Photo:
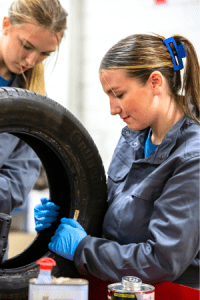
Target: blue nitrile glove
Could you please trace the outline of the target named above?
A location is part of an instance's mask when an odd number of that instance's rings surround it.
[[[62,217],[61,222],[61,223],[56,230],[54,235],[51,239],[51,241],[48,245],[49,249],[59,255],[70,260],[73,260],[74,254],[77,247],[80,242],[87,234],[83,228],[75,219],[63,218]]]
[[[51,226],[52,222],[54,222],[59,214],[57,210],[60,208],[60,207],[52,202],[48,201],[50,200],[46,198],[41,198],[41,204],[37,205],[34,209],[35,228],[36,231],[38,232]]]

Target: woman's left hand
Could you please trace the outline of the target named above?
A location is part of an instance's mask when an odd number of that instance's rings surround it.
[[[77,247],[80,242],[87,234],[83,228],[75,219],[63,218],[62,217],[61,222],[61,223],[58,227],[48,246],[50,250],[61,256],[70,260],[73,260],[74,254]]]

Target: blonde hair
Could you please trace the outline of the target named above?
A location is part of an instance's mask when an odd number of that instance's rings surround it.
[[[12,4],[9,10],[9,16],[10,22],[12,26],[18,25],[22,25],[28,22],[32,22],[34,19],[37,23],[37,24],[49,30],[54,33],[61,33],[64,37],[64,32],[67,27],[67,13],[58,0],[15,0]],[[44,66],[42,62],[33,68],[28,70],[20,75],[21,87],[44,95],[46,94],[45,89],[44,70]]]
[[[46,95],[45,87],[44,72],[44,67],[43,63],[40,63],[32,69],[31,76],[29,83],[27,82],[26,85],[27,85],[26,88],[27,89],[34,92],[38,93],[42,95]],[[29,84],[29,87],[28,85]]]
[[[128,37],[120,41],[109,50],[101,61],[100,71],[107,69],[125,69],[128,77],[133,77],[138,79],[142,84],[146,83],[151,73],[156,70],[160,71],[165,78],[166,78],[171,96],[177,101],[187,116],[199,123],[200,123],[198,118],[200,109],[200,97],[199,93],[200,89],[200,70],[197,55],[193,46],[190,41],[183,37],[178,35],[173,36],[178,46],[181,42],[184,46],[187,54],[184,70],[183,80],[182,81],[180,71],[174,71],[174,68],[171,55],[164,43],[163,44],[164,37],[158,35],[136,34]],[[179,97],[181,93],[183,97]]]

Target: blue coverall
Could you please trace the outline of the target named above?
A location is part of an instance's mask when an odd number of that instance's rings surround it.
[[[127,126],[122,130],[122,134],[114,153],[108,172],[108,208],[103,225],[103,237],[99,238],[88,235],[80,242],[75,252],[74,259],[75,266],[81,274],[89,273],[105,281],[120,282],[123,276],[130,275],[140,277],[144,283],[156,283],[164,281],[172,281],[180,283],[179,278],[187,285],[195,287],[199,280],[198,276],[199,260],[198,256],[199,250],[199,165],[200,143],[200,127],[196,122],[184,116],[172,127],[156,150],[148,157],[144,158],[144,145],[150,128],[139,131],[131,131]]]
[[[21,206],[25,202],[30,191],[33,187],[39,175],[40,171],[41,162],[35,152],[26,143],[15,136],[5,132],[0,134],[0,212],[10,214],[15,207]],[[11,85],[11,87],[20,87],[19,77],[15,76],[14,80]]]

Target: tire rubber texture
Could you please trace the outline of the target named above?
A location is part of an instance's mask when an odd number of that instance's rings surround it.
[[[40,159],[45,169],[49,184],[50,200],[60,206],[60,214],[57,221],[53,223],[51,227],[40,232],[28,248],[18,255],[1,263],[0,266],[0,299],[28,299],[28,291],[29,279],[34,278],[38,276],[39,269],[36,261],[42,257],[48,256],[53,258],[56,262],[56,267],[53,268],[52,276],[59,277],[61,276],[74,278],[81,277],[74,265],[74,263],[55,254],[48,249],[48,244],[62,217],[73,218],[76,210],[79,211],[78,221],[83,227],[89,235],[100,237],[103,220],[107,206],[106,201],[107,197],[106,178],[101,158],[95,145],[91,137],[81,123],[65,108],[53,100],[30,91],[18,88],[0,88],[0,133],[5,132],[13,134],[23,140],[32,147]]]

